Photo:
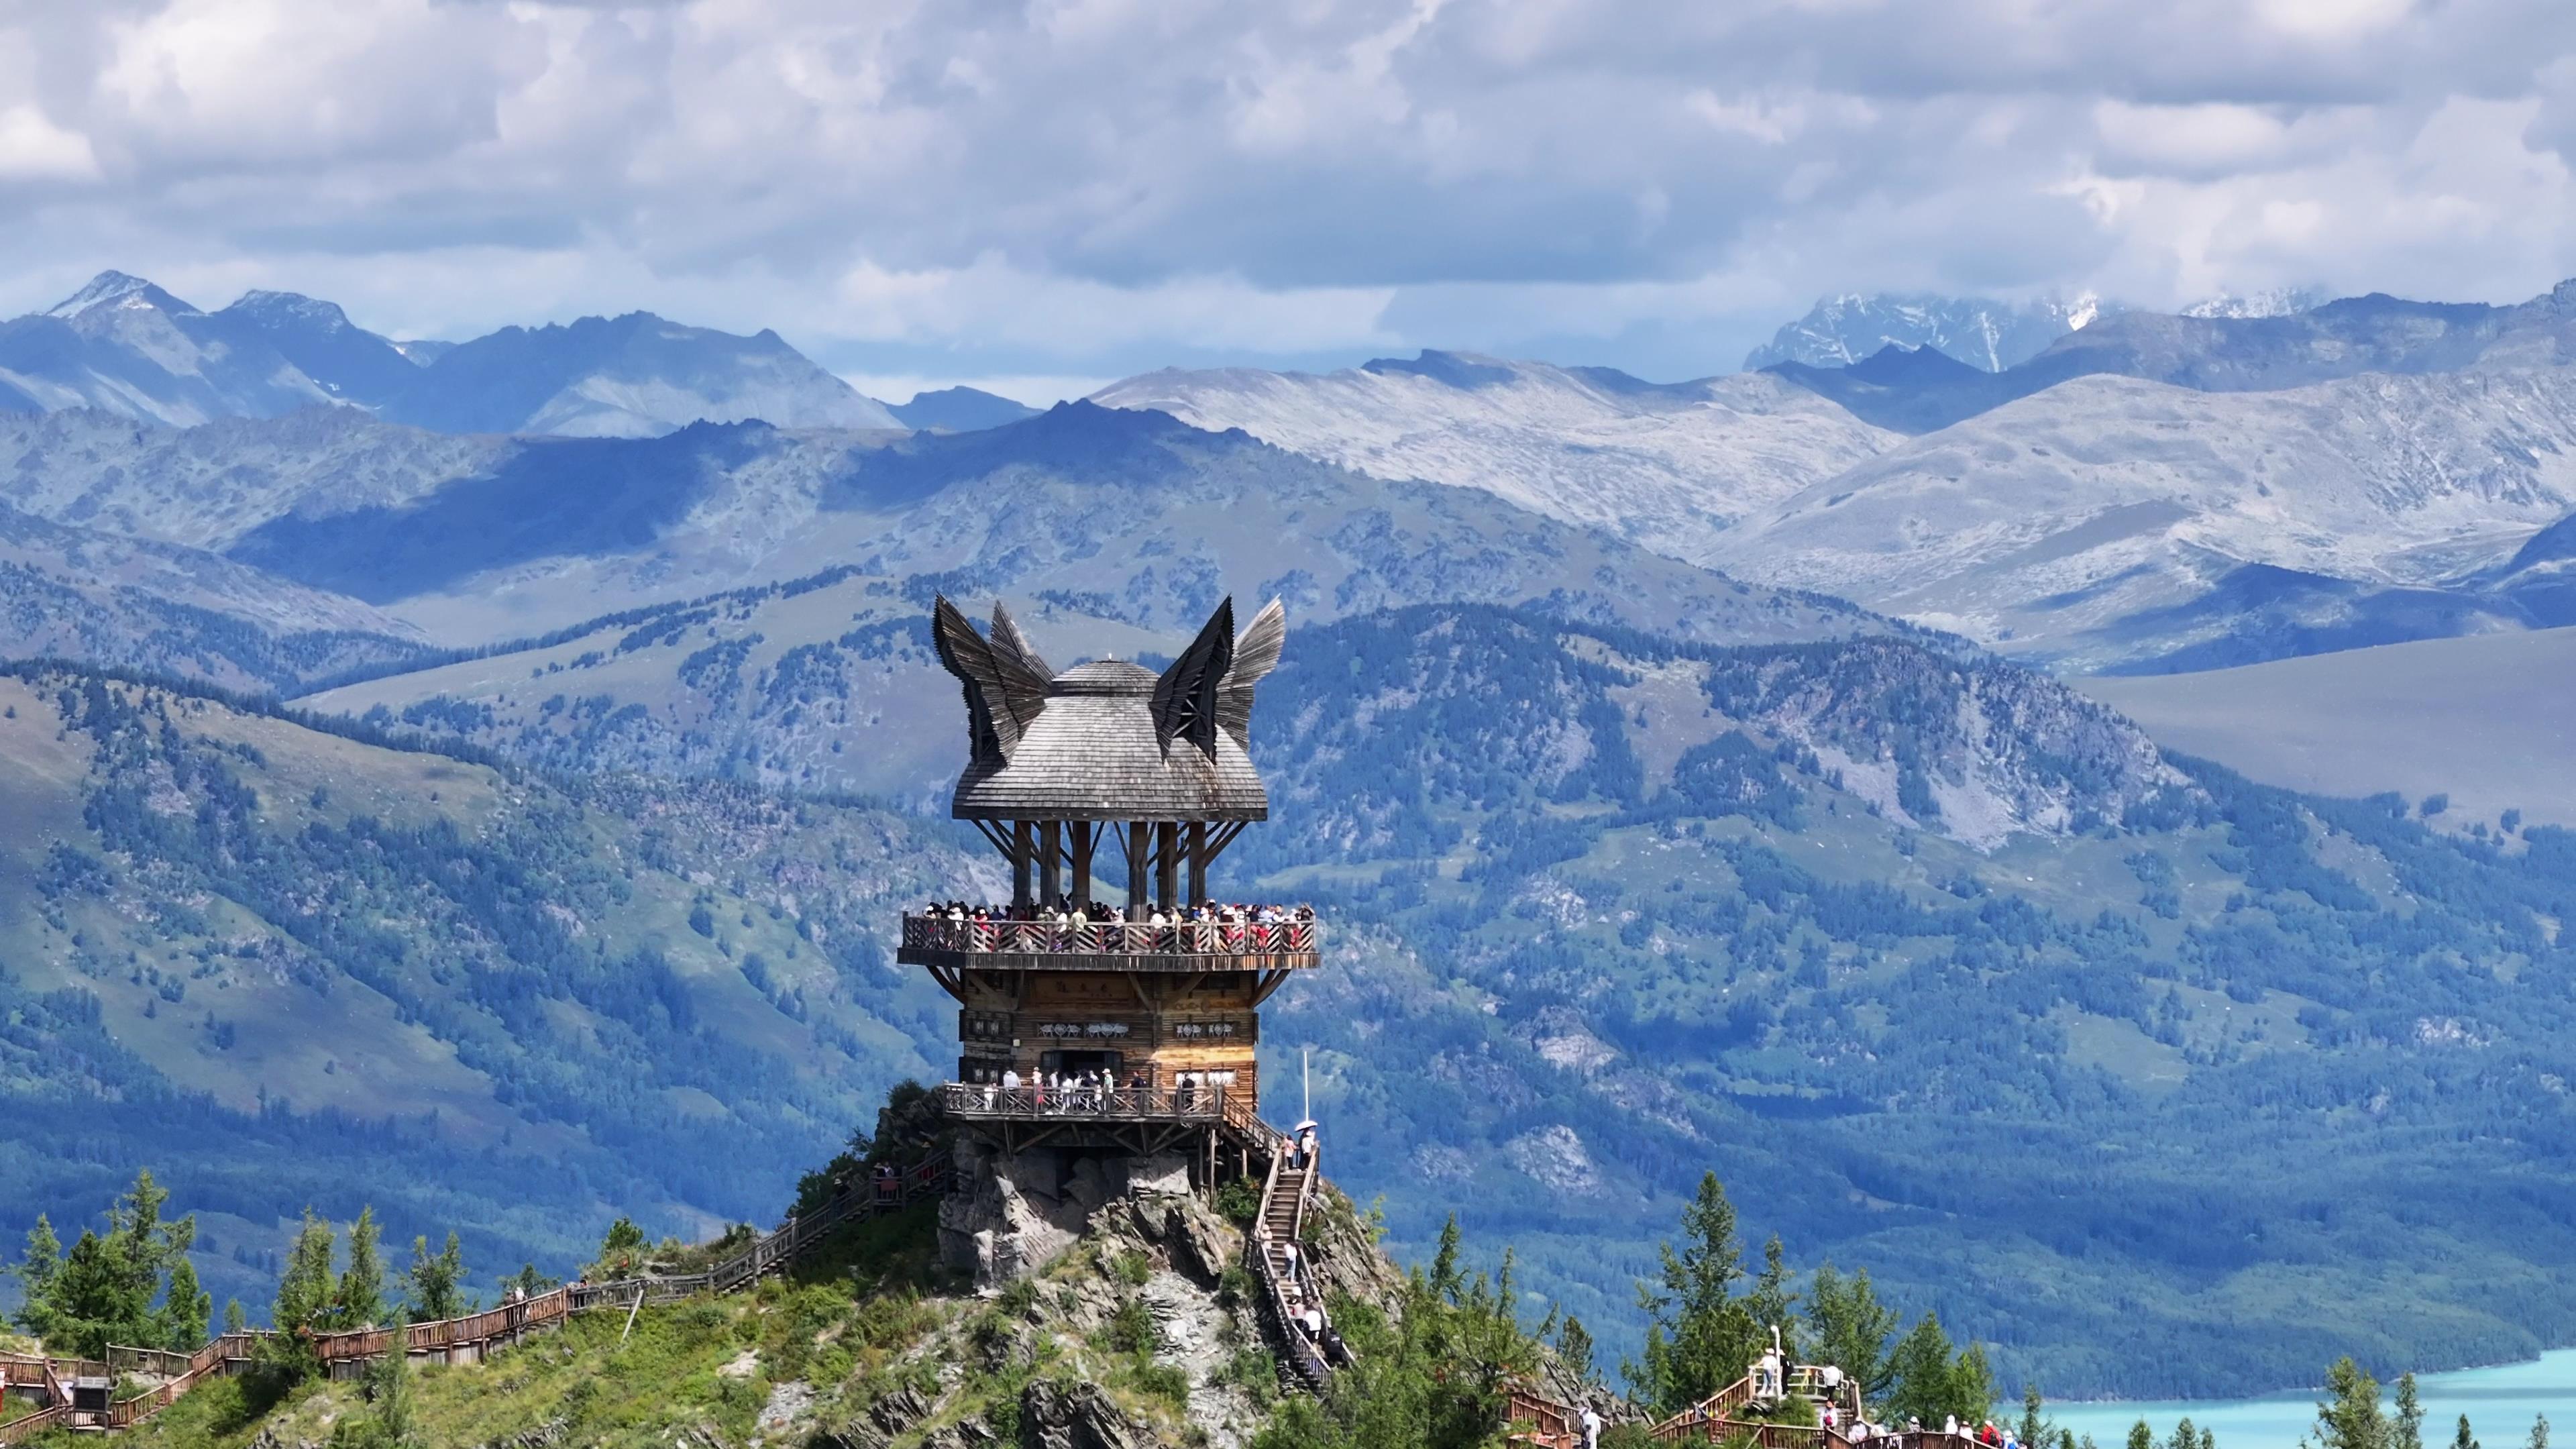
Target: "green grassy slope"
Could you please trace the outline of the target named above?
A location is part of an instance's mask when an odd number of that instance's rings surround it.
[[[1277,1405],[1275,1371],[1240,1282],[1226,1283],[1199,1255],[1209,1248],[1231,1263],[1242,1240],[1203,1204],[1121,1203],[1102,1211],[1085,1237],[1033,1279],[993,1298],[978,1298],[934,1266],[935,1207],[928,1204],[846,1229],[813,1257],[746,1293],[642,1310],[629,1330],[622,1312],[591,1313],[478,1364],[414,1369],[406,1386],[410,1443],[428,1446],[567,1443],[611,1446],[773,1444],[959,1445],[1036,1442],[1041,1416],[1071,1405],[1074,1421],[1050,1424],[1051,1442],[1153,1444],[1246,1443]],[[387,1411],[363,1381],[305,1384],[283,1395],[253,1379],[216,1379],[146,1423],[133,1436],[145,1449],[237,1449],[365,1436]],[[1390,1284],[1346,1203],[1334,1202],[1324,1241],[1354,1268],[1335,1282]]]

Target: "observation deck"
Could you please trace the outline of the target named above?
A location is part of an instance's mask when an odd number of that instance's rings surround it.
[[[942,916],[907,914],[902,917],[899,963],[952,970],[1018,970],[1187,973],[1296,971],[1318,965],[1317,924],[1311,919],[1267,924],[1252,922],[1188,922],[1159,926],[1133,922],[959,921]]]

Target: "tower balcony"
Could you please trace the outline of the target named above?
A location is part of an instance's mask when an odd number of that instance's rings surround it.
[[[897,961],[951,971],[1000,970],[1206,973],[1295,971],[1318,965],[1317,924],[1311,919],[1274,923],[1200,921],[1161,925],[1120,921],[1061,924],[1052,921],[956,920],[940,915],[904,915]]]

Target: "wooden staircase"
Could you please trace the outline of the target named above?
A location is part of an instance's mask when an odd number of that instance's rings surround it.
[[[1319,1394],[1330,1381],[1333,1369],[1322,1349],[1296,1321],[1296,1304],[1307,1299],[1311,1282],[1301,1253],[1292,1261],[1289,1246],[1301,1243],[1307,1215],[1321,1179],[1319,1150],[1300,1167],[1292,1161],[1293,1146],[1287,1139],[1272,1132],[1268,1167],[1259,1211],[1246,1245],[1257,1278],[1263,1286],[1262,1301],[1277,1338],[1281,1385],[1288,1390]]]

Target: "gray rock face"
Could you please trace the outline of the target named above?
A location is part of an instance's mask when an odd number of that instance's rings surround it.
[[[1154,1449],[1160,1439],[1125,1416],[1098,1385],[1089,1383],[1066,1384],[1043,1379],[1028,1384],[1021,1399],[1021,1442],[1024,1449]]]
[[[955,1188],[939,1205],[939,1237],[943,1259],[954,1269],[972,1273],[978,1290],[991,1289],[1041,1269],[1079,1238],[1091,1214],[1110,1194],[1098,1159],[1084,1159],[1065,1173],[1053,1153],[1003,1154],[972,1138],[961,1137],[954,1153]]]

